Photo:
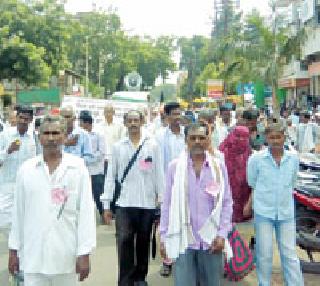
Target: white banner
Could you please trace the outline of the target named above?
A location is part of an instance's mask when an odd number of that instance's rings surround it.
[[[95,123],[99,125],[104,121],[104,108],[107,104],[111,104],[114,108],[115,112],[115,122],[123,122],[123,115],[128,111],[134,109],[138,109],[140,110],[148,107],[147,103],[130,102],[100,99],[89,98],[85,97],[71,96],[64,96],[61,107],[72,107],[75,112],[77,119],[81,110],[87,110],[91,111]]]

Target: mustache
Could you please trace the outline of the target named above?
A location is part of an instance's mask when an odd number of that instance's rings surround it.
[[[195,144],[197,145],[193,145],[191,149],[192,150],[198,150],[199,149],[204,150],[205,148],[200,144]]]

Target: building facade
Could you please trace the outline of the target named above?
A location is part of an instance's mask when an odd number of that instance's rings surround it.
[[[294,37],[300,37],[301,47],[301,52],[300,57],[292,57],[291,61],[284,67],[283,72],[279,80],[279,87],[287,90],[287,99],[286,103],[288,107],[310,108],[320,104],[320,0],[284,0],[279,2],[279,8],[285,16],[285,22],[288,29],[289,36]]]

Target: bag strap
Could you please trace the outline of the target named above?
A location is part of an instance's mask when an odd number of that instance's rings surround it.
[[[124,171],[122,178],[120,182],[122,184],[124,181],[129,172],[137,158],[144,144],[147,140],[149,138],[145,138],[143,142],[141,143],[136,151],[131,158],[127,166]]]

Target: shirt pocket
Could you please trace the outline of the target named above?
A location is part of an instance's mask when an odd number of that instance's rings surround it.
[[[154,167],[155,161],[154,163],[154,158],[153,154],[147,150],[141,150],[141,152],[138,157],[137,160],[138,167],[141,172],[146,175],[151,175],[149,174],[153,173]]]
[[[77,208],[78,200],[78,193],[75,191],[69,191],[68,194],[68,198],[65,205],[65,210],[68,211],[72,212],[76,212],[78,207]]]
[[[81,180],[76,178],[78,177],[76,176],[68,176],[70,177],[67,181],[66,179],[65,185],[68,197],[65,204],[65,210],[68,212],[76,212],[78,208],[79,192],[78,180],[79,181]]]

